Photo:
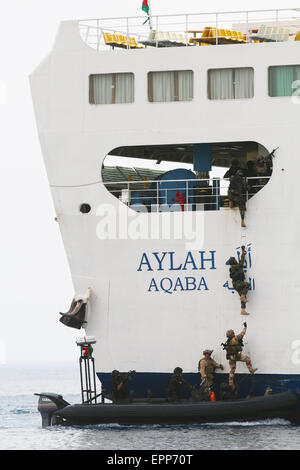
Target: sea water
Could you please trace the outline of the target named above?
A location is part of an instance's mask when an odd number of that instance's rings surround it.
[[[262,422],[196,425],[184,426],[135,426],[103,425],[83,427],[57,427],[41,428],[41,417],[37,409],[38,397],[33,394],[37,392],[52,392],[61,394],[70,404],[81,403],[79,369],[78,362],[68,364],[64,363],[56,364],[12,364],[0,365],[0,450],[117,450],[121,451],[156,450],[160,451],[170,450],[174,452],[178,450],[196,451],[201,450],[300,450],[300,426],[294,426],[283,420],[274,420]]]

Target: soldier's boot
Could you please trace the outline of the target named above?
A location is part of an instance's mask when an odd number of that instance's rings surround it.
[[[247,313],[245,306],[246,308],[246,303],[242,301],[241,304],[241,310],[240,314],[243,315],[249,315],[248,311]]]
[[[250,360],[246,362],[247,367],[250,373],[253,374],[259,369],[257,368],[253,368],[252,363]]]
[[[242,219],[241,222],[241,227],[247,228],[246,227],[246,225],[244,219]]]
[[[242,308],[240,314],[243,315],[249,315],[251,314],[244,309],[246,308]]]

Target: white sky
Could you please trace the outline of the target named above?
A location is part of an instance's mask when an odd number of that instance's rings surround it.
[[[55,215],[38,139],[32,105],[28,76],[51,49],[60,21],[70,19],[141,15],[142,0],[0,0],[0,129],[1,211],[1,258],[0,285],[1,289],[0,366],[3,361],[3,351],[5,345],[7,362],[66,360],[77,361],[78,353],[75,341],[80,332],[64,327],[59,321],[59,311],[67,311],[74,292],[58,227],[54,220]],[[188,13],[279,8],[286,8],[284,0],[255,0],[243,2],[237,0],[201,2],[197,0],[151,0],[152,14]]]

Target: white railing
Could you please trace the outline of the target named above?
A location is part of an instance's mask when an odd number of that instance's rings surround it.
[[[213,179],[191,179],[173,180],[131,181],[103,182],[110,193],[116,197],[122,202],[138,212],[157,212],[184,211],[219,210],[224,207],[229,207],[228,191],[230,183],[230,179],[211,178]],[[247,188],[242,197],[247,201],[253,197],[258,192],[268,183],[270,176],[266,177],[253,177],[245,179]]]
[[[149,22],[146,16],[88,19],[79,21],[80,32],[83,39],[88,45],[97,50],[104,49],[108,46],[126,49],[149,47],[193,46],[200,43],[209,45],[253,43],[264,42],[280,42],[295,39],[295,35],[300,31],[300,8],[298,9],[284,9],[226,12],[181,14],[169,15],[152,15]],[[111,42],[105,41],[103,33],[107,33],[116,37]],[[210,28],[208,37],[205,32],[205,28]]]

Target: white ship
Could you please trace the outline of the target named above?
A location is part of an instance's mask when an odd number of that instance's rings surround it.
[[[300,214],[298,207],[300,105],[300,9],[287,10],[162,16],[145,17],[68,21],[61,23],[52,51],[31,75],[31,85],[39,136],[57,216],[73,280],[75,297],[85,299],[78,315],[83,334],[95,336],[94,354],[98,379],[108,390],[112,370],[137,370],[129,385],[138,396],[145,396],[150,388],[154,396],[164,396],[168,379],[176,366],[182,367],[186,380],[192,384],[199,383],[198,362],[206,348],[214,350],[213,357],[226,368],[216,374],[216,390],[221,382],[228,381],[228,361],[221,345],[229,328],[239,333],[245,320],[248,324],[244,353],[250,355],[257,374],[249,375],[244,363],[238,363],[235,382],[243,381],[240,393],[263,393],[268,385],[278,392],[300,388],[299,246]],[[271,177],[253,179],[247,195],[246,228],[241,227],[240,210],[228,208],[228,180],[223,177],[235,158],[244,169],[260,155],[266,156],[276,148]],[[240,298],[232,287],[227,260],[232,256],[240,257],[243,244],[247,251],[245,272],[251,286],[248,296],[247,317],[240,316]],[[83,296],[90,287],[90,298]]]

